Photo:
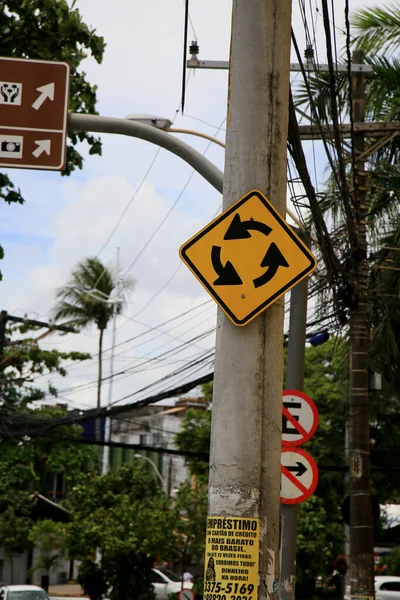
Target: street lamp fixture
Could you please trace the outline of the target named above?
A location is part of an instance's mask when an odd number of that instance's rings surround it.
[[[215,143],[225,149],[225,144],[217,138],[201,132],[193,130],[171,127],[172,123],[169,119],[162,117],[143,114],[130,114],[125,117],[128,120],[138,122],[155,127],[169,133],[179,133],[193,135],[203,138]]]
[[[152,126],[162,130],[169,130],[172,124],[172,122],[167,118],[162,117],[154,115],[154,116],[146,114],[128,114],[125,118],[129,120],[145,124],[146,125]]]

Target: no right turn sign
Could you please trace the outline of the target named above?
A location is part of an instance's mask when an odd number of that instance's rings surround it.
[[[304,501],[310,497],[314,492],[318,482],[318,471],[317,466],[313,458],[305,450],[283,447],[281,453],[281,495],[280,500],[282,504],[296,504]]]

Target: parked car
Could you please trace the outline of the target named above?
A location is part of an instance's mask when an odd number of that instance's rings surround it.
[[[375,600],[400,600],[400,577],[396,576],[375,576]],[[350,600],[350,587],[346,585],[346,592],[343,600]]]
[[[193,586],[193,582],[189,581],[184,581],[182,586],[182,578],[167,568],[163,567],[154,567],[152,570],[152,582],[157,600],[167,600],[170,593],[177,593],[182,589],[191,589]]]
[[[32,585],[9,585],[0,587],[0,600],[49,600],[49,597],[46,591],[42,588],[38,586]]]
[[[375,592],[376,600],[400,600],[400,577],[396,576],[375,576]]]

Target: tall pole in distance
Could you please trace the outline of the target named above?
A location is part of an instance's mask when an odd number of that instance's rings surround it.
[[[112,336],[110,360],[110,377],[108,389],[108,398],[107,405],[110,406],[112,402],[112,398],[114,367],[114,363],[116,340],[116,323],[118,311],[117,310],[117,306],[119,299],[120,288],[119,257],[120,250],[118,246],[117,250],[116,261],[116,278],[117,276],[115,291],[115,296],[113,304],[113,321]],[[102,475],[106,474],[109,470],[110,454],[110,448],[106,444],[103,448],[102,463]],[[106,416],[105,423],[105,432],[104,439],[106,443],[110,441],[111,435],[111,418]]]
[[[282,383],[283,377],[283,333],[284,301],[282,297],[262,314],[244,327],[235,327],[222,312],[218,311],[210,460],[209,501],[208,515],[223,517],[216,522],[224,522],[224,517],[259,519],[260,527],[258,561],[259,598],[278,598],[280,521],[279,517]],[[264,193],[281,214],[285,216],[286,194],[286,148],[288,125],[291,7],[291,0],[234,0],[233,4],[228,103],[223,208],[227,208],[250,190],[257,189]]]
[[[6,313],[8,312],[3,310],[0,314],[0,360],[2,360],[4,356],[4,350],[6,339],[6,329],[8,313]]]
[[[5,366],[4,363],[4,359],[6,340],[6,332],[8,315],[7,311],[2,310],[0,313],[0,393],[4,398],[5,392],[5,385],[3,388],[4,380],[4,370]]]
[[[291,290],[290,305],[290,312],[286,378],[286,389],[303,390],[304,382],[305,349],[308,290],[308,277],[298,284]],[[282,520],[282,555],[280,596],[281,600],[294,600],[295,596],[296,570],[296,544],[299,504],[291,505],[282,504],[280,509]],[[310,245],[310,238],[305,232],[299,231],[297,233],[306,244]]]
[[[369,334],[368,274],[365,193],[366,187],[365,162],[361,157],[365,149],[363,132],[355,132],[353,139],[355,157],[354,174],[354,214],[356,229],[358,256],[354,256],[354,281],[357,294],[357,306],[350,310],[350,386],[349,409],[349,483],[350,505],[350,581],[351,595],[374,597],[373,529],[372,516],[370,474],[369,390]],[[365,120],[364,83],[364,76],[361,72],[352,75],[352,110],[354,122],[360,123]],[[362,64],[364,58],[362,51],[355,51],[352,58]]]

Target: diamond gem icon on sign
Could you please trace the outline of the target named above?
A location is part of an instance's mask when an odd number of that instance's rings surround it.
[[[70,69],[68,63],[0,57],[0,166],[7,167],[54,170],[61,170],[65,168],[66,152],[67,117],[69,94],[69,81]]]
[[[260,191],[254,190],[247,194],[231,206],[183,245],[180,250],[180,257],[228,317],[235,325],[242,326],[248,323],[315,269],[317,264],[315,257],[268,200]]]

